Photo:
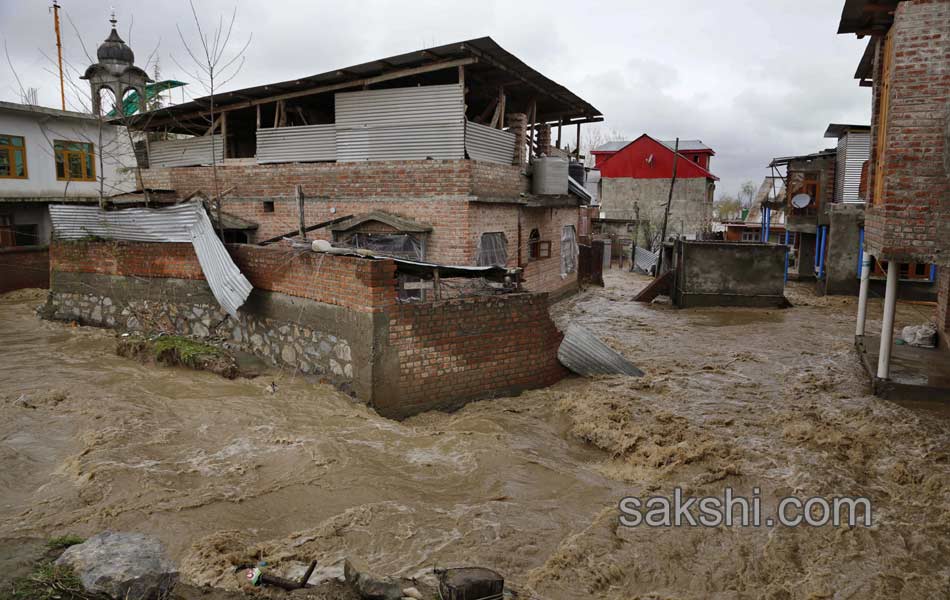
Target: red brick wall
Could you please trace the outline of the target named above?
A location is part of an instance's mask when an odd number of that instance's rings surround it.
[[[445,263],[468,264],[473,256],[461,241],[468,239],[467,216],[469,203],[462,199],[411,199],[396,201],[375,199],[353,200],[328,200],[309,198],[305,201],[305,216],[307,224],[314,224],[349,215],[361,215],[374,211],[385,211],[421,223],[432,225],[433,229],[427,239],[427,259]],[[296,200],[291,197],[273,198],[274,212],[264,212],[262,200],[238,199],[225,200],[224,210],[240,217],[261,224],[252,241],[265,240],[297,230],[299,223]],[[331,239],[331,232],[328,228],[308,233],[310,239]]]
[[[27,288],[49,288],[49,252],[47,247],[9,247],[0,249],[0,293]]]
[[[254,287],[350,308],[357,311],[380,312],[396,302],[395,263],[390,260],[370,260],[361,258],[305,252],[301,253],[286,247],[266,247],[242,245],[233,245],[228,248],[237,265]]]
[[[387,260],[369,260],[353,257],[299,253],[287,247],[259,247],[233,244],[228,249],[237,265],[255,288],[347,307],[357,311],[380,312],[396,301],[395,263]],[[70,242],[51,244],[50,262],[53,271],[97,273],[101,274],[158,278],[205,279],[191,244],[177,243],[93,242]]]
[[[229,190],[229,196],[270,198],[284,196],[293,197],[295,185],[301,185],[306,195],[334,198],[404,198],[427,196],[466,196],[473,193],[473,160],[421,160],[417,161],[386,161],[335,163],[229,164],[217,166],[219,190]],[[211,193],[213,186],[211,167],[175,167],[143,170],[144,186],[156,189],[175,189],[181,196],[200,190]]]
[[[458,406],[469,400],[494,396],[553,384],[567,374],[555,356],[562,337],[549,316],[547,296],[540,294],[520,294],[501,297],[478,297],[423,304],[406,304],[395,306],[390,313],[389,343],[399,358],[398,404],[378,406],[381,413],[397,416],[434,408]]]
[[[888,123],[884,144],[883,193],[881,198],[872,198],[866,217],[866,242],[871,252],[880,258],[911,262],[936,262],[950,265],[950,176],[944,165],[945,153],[949,151],[947,138],[947,121],[950,110],[950,1],[908,0],[898,5],[891,31],[893,43]],[[881,68],[883,61],[880,41],[876,71],[872,144],[876,144],[876,125],[880,102]]]
[[[94,242],[54,242],[50,247],[50,266],[52,271],[94,273],[110,275],[134,275],[142,277],[159,278],[204,279],[203,275],[192,245],[184,243]]]
[[[472,193],[477,196],[511,198],[530,191],[530,179],[522,173],[522,167],[518,165],[506,165],[498,163],[482,161],[469,161],[472,167],[473,185]]]

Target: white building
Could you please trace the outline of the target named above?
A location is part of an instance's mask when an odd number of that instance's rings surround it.
[[[135,160],[125,128],[101,122],[94,115],[15,103],[0,102],[0,246],[44,245],[50,242],[50,224],[47,205],[54,202],[98,203],[100,199],[135,190]]]

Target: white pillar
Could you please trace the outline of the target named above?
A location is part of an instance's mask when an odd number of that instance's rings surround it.
[[[893,332],[898,282],[899,264],[892,260],[888,262],[884,308],[877,373],[878,379],[888,379],[893,337]]]
[[[860,276],[860,286],[858,302],[858,308],[856,330],[856,336],[863,336],[865,332],[865,327],[869,286],[869,278],[871,266],[871,257],[868,252],[863,252],[862,259],[862,266]]]

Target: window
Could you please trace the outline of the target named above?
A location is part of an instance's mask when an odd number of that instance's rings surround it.
[[[96,181],[94,148],[92,143],[55,140],[54,146],[57,180],[66,181]]]
[[[761,234],[759,230],[754,230],[750,231],[743,231],[741,241],[746,242],[755,242],[760,241]]]
[[[528,243],[529,261],[534,260],[546,259],[551,257],[551,241],[547,240],[541,240],[539,230],[534,228],[529,235]]]
[[[0,134],[0,178],[28,178],[27,172],[26,151],[24,138],[20,136],[16,136]]]
[[[34,224],[30,224],[28,225],[13,225],[14,239],[14,246],[26,246],[39,245],[38,225]]]
[[[482,233],[478,243],[476,264],[479,266],[506,266],[507,262],[507,241],[504,233],[498,232]]]
[[[273,213],[275,210],[275,205],[274,201],[262,201],[263,212],[268,213]]]
[[[579,250],[576,238],[576,231],[574,225],[567,225],[562,228],[561,245],[561,276],[565,277],[576,270]]]

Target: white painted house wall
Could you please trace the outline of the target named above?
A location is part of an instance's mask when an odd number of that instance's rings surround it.
[[[75,112],[0,102],[0,133],[25,137],[28,178],[0,178],[0,202],[21,201],[98,201],[100,181],[57,181],[52,140],[60,140],[93,143],[96,155],[95,164],[97,178],[104,174],[104,196],[110,196],[135,190],[134,157],[127,135],[121,127],[106,125],[102,127],[102,144],[99,143],[99,123],[93,116]],[[99,156],[101,152],[104,164],[100,165]]]

